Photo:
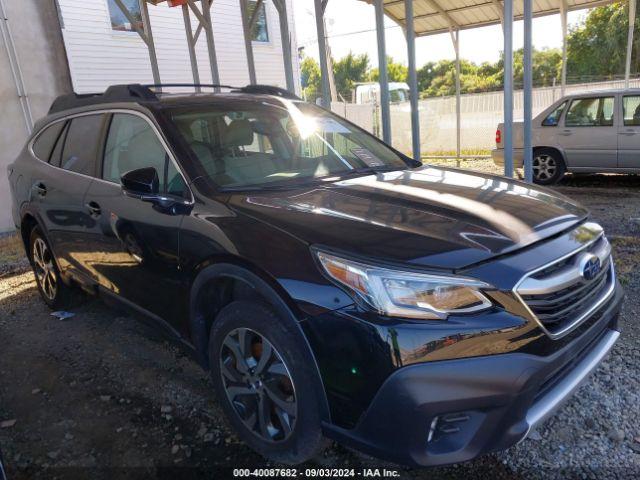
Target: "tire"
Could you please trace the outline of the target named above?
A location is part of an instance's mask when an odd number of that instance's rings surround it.
[[[533,179],[535,183],[542,185],[552,185],[557,183],[563,178],[566,171],[566,166],[564,160],[559,152],[553,149],[543,148],[535,151],[533,157]]]
[[[62,280],[57,263],[50,246],[40,227],[36,226],[32,230],[30,234],[29,249],[29,259],[31,263],[39,292],[45,303],[53,310],[58,310],[68,308],[72,305],[75,298],[76,293],[72,287],[65,284]]]
[[[209,354],[212,380],[217,397],[234,429],[242,440],[265,458],[279,463],[298,464],[315,457],[324,446],[321,430],[320,402],[315,393],[314,382],[318,381],[316,372],[309,364],[304,339],[293,321],[280,318],[267,306],[260,303],[236,301],[223,308],[213,323],[209,344]]]

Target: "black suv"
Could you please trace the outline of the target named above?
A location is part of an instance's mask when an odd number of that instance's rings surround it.
[[[191,349],[202,366],[210,371],[216,395],[241,439],[267,458],[291,464],[308,460],[318,451],[325,436],[379,457],[410,465],[435,465],[462,461],[518,443],[557,408],[604,357],[619,336],[617,320],[622,298],[607,238],[580,205],[548,190],[495,176],[419,164],[345,120],[276,88],[256,86],[205,93],[160,93],[156,87],[114,85],[103,94],[59,97],[9,170],[15,224],[19,228],[44,301],[54,309],[65,307],[74,287],[114,298],[154,319]]]

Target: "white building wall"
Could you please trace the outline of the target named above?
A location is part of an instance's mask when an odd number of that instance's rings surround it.
[[[59,0],[64,25],[63,33],[74,90],[78,93],[99,92],[105,90],[109,85],[121,83],[153,83],[148,51],[144,43],[137,33],[112,31],[107,0]],[[192,83],[193,80],[181,7],[171,8],[163,4],[156,6],[150,4],[149,9],[162,83]],[[214,0],[212,10],[214,34],[221,83],[237,86],[243,86],[249,83],[248,71],[243,36],[239,0]],[[283,63],[278,13],[271,0],[265,0],[270,43],[254,42],[254,54],[258,83],[286,87],[286,82]],[[206,37],[203,30],[198,40],[197,53],[201,83],[211,83],[211,72],[208,58]],[[299,66],[296,40],[294,31],[293,0],[288,0],[289,25],[292,32],[292,54],[295,78],[299,78]],[[197,29],[198,19],[192,14],[193,32]]]

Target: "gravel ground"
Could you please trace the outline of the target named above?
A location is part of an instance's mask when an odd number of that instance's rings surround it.
[[[11,479],[36,478],[231,478],[231,468],[273,467],[242,444],[227,427],[211,391],[207,375],[174,344],[161,337],[152,326],[92,299],[74,309],[75,317],[62,321],[53,317],[38,297],[34,281],[15,237],[0,238],[0,417],[0,443]],[[593,176],[569,178],[557,190],[586,204],[605,227],[613,243],[618,272],[628,294],[621,320],[623,335],[611,355],[564,408],[526,441],[510,450],[456,466],[417,471],[387,464],[334,445],[305,467],[387,468],[398,471],[401,478],[529,479],[542,478],[640,478],[640,328],[640,274],[635,267],[640,264],[640,181],[639,177]]]

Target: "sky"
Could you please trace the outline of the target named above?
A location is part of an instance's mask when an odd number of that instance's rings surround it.
[[[355,54],[368,53],[372,67],[378,66],[374,7],[363,2],[354,0],[329,0],[326,13],[329,41],[333,57],[341,58],[351,51]],[[500,25],[460,31],[460,57],[477,63],[497,61],[503,46],[502,30]],[[318,59],[318,48],[313,0],[295,0],[294,7],[296,34],[299,47],[305,47],[305,54]],[[418,38],[416,44],[417,63],[419,67],[428,62],[456,58],[449,33]],[[560,48],[562,41],[560,15],[555,15],[533,19],[533,44],[535,48]],[[388,55],[405,64],[407,60],[405,38],[400,28],[391,20],[387,18],[385,24]],[[523,22],[515,22],[514,27],[514,50],[523,46]],[[568,13],[569,25],[575,24],[585,17],[587,10]]]

